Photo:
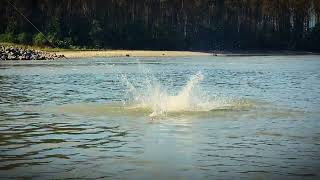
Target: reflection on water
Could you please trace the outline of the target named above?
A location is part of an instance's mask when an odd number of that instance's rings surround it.
[[[228,179],[232,178],[255,179],[318,179],[320,164],[319,144],[320,140],[319,124],[320,94],[320,63],[317,56],[296,56],[294,57],[240,57],[236,59],[225,57],[167,58],[151,58],[138,60],[131,58],[92,59],[88,60],[10,63],[0,64],[0,177],[4,179],[27,178],[41,179],[64,178],[77,179],[81,178],[140,179]]]

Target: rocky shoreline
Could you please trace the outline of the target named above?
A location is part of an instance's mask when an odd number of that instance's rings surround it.
[[[0,46],[0,60],[50,60],[59,59],[63,59],[66,57],[63,55],[58,55],[55,53],[51,53],[43,51],[31,49],[17,47],[9,46]]]

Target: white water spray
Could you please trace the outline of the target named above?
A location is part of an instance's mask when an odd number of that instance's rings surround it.
[[[205,92],[201,90],[199,83],[204,79],[203,73],[199,72],[198,73],[190,77],[189,81],[186,84],[176,95],[170,95],[165,87],[162,86],[158,81],[154,80],[154,76],[151,81],[147,75],[146,77],[147,79],[143,82],[147,85],[143,86],[143,90],[138,90],[133,84],[129,82],[128,78],[124,75],[122,76],[122,80],[127,87],[130,102],[124,102],[129,105],[129,107],[133,109],[138,108],[142,108],[149,109],[153,112],[149,116],[151,117],[160,116],[170,112],[182,112],[209,111],[218,107],[224,107],[223,103],[215,101],[209,99]]]
[[[201,83],[206,77],[200,72],[199,72],[189,78],[184,85],[177,91],[172,91],[178,89],[167,89],[170,88],[177,88],[173,85],[169,86],[165,86],[160,83],[160,81],[155,78],[149,69],[140,66],[140,71],[136,74],[132,74],[128,77],[125,73],[118,72],[119,78],[125,87],[124,89],[123,89],[127,96],[122,99],[122,104],[119,104],[118,101],[102,105],[96,104],[82,104],[66,105],[60,108],[58,112],[64,112],[90,114],[98,115],[102,114],[113,115],[139,115],[147,113],[151,118],[175,115],[209,114],[215,111],[221,112],[230,111],[235,111],[252,109],[256,104],[250,100],[240,99],[233,97],[218,96],[210,91],[210,94],[202,89]],[[180,81],[179,77],[173,77],[176,81]]]

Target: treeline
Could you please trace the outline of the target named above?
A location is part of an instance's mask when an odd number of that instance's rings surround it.
[[[108,48],[145,49],[187,49],[218,50],[253,49],[283,49],[320,51],[320,0],[27,0],[0,0],[0,42],[15,42],[24,44],[47,45],[52,45],[60,47],[69,47],[73,46],[84,47]],[[47,39],[41,34],[8,3],[10,2],[39,29],[46,35]]]

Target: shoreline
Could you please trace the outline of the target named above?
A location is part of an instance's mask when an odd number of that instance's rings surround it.
[[[181,57],[204,56],[228,57],[255,56],[289,56],[310,55],[320,55],[320,53],[316,52],[298,51],[280,51],[282,50],[276,51],[209,51],[205,52],[195,51],[180,51],[158,50],[64,50],[54,52],[58,55],[63,55],[69,59],[89,58],[96,57]]]
[[[150,50],[78,50],[72,51],[59,51],[55,53],[58,55],[64,55],[66,58],[71,59],[83,58],[98,57],[174,57],[193,56],[211,56],[214,54],[210,53],[203,52],[185,51],[170,51]]]
[[[63,55],[69,59],[85,58],[96,57],[181,57],[204,56],[218,56],[216,57],[223,56],[233,57],[250,56],[289,56],[310,55],[320,55],[320,53],[309,52],[299,51],[277,51],[255,52],[246,52],[248,51],[240,52],[234,52],[224,51],[214,52],[216,51],[208,52],[186,51],[172,51],[150,50],[72,50],[68,51],[57,51],[56,54],[59,55]]]
[[[231,57],[239,57],[262,56],[292,56],[315,55],[320,55],[320,52],[297,51],[287,50],[236,50],[232,51],[224,50],[219,51],[215,50],[200,51],[184,50],[178,51],[180,50],[138,50],[104,49],[67,49],[57,48],[43,47],[31,46],[15,44],[10,44],[0,43],[0,47],[3,49],[14,49],[14,52],[6,52],[2,50],[0,53],[0,60],[27,60],[36,59],[40,60],[59,59],[79,59],[83,58],[106,57],[193,57],[198,56]],[[34,58],[30,58],[34,55],[40,55]],[[14,55],[20,55],[18,56],[12,56]],[[33,54],[30,54],[31,51]],[[9,58],[2,58],[7,57]]]

